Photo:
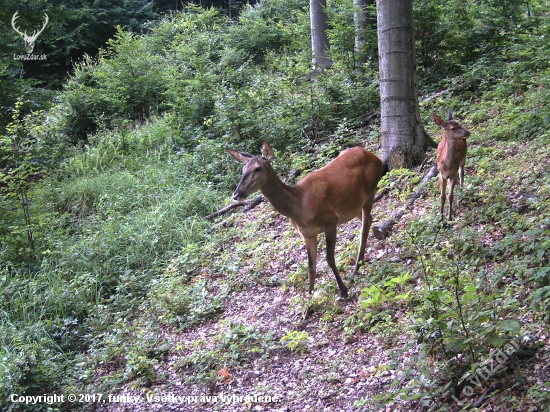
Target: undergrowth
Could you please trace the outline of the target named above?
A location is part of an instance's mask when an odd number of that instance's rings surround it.
[[[289,356],[310,356],[315,348],[307,331],[266,332],[248,324],[221,319],[233,294],[259,286],[293,293],[307,290],[307,266],[292,254],[304,244],[289,227],[282,233],[270,211],[253,221],[234,214],[215,227],[204,217],[228,201],[241,173],[225,151],[229,148],[256,153],[263,138],[275,147],[274,167],[289,183],[326,164],[343,149],[360,144],[377,153],[380,136],[376,122],[378,97],[375,59],[355,55],[352,35],[353,9],[339,0],[330,7],[334,67],[309,82],[310,64],[307,3],[293,0],[270,0],[244,9],[238,21],[232,22],[216,10],[190,6],[137,34],[121,30],[100,55],[80,62],[49,112],[14,112],[0,144],[2,175],[0,262],[0,396],[2,408],[11,394],[37,395],[57,391],[111,391],[129,385],[139,390],[165,381],[162,370],[168,357],[176,355],[175,372],[196,384],[211,387],[229,381],[232,372],[284,349]],[[517,10],[504,20],[500,6],[471,4],[460,14],[455,1],[441,6],[425,0],[417,4],[421,89],[427,95],[448,87],[447,92],[420,105],[425,128],[438,140],[431,116],[449,107],[469,131],[465,186],[455,189],[456,219],[448,228],[439,220],[437,182],[429,183],[427,193],[382,246],[387,249],[362,267],[363,276],[346,278],[358,301],[341,304],[331,272],[321,270],[314,296],[297,293],[287,307],[299,315],[309,311],[320,327],[351,343],[358,334],[376,334],[393,362],[377,371],[399,370],[398,378],[375,396],[356,400],[357,409],[402,407],[449,410],[500,381],[503,409],[541,410],[549,404],[548,385],[521,378],[527,366],[516,359],[519,350],[538,353],[541,335],[547,332],[550,312],[550,151],[548,147],[550,46],[546,10],[534,6],[531,20]],[[382,221],[405,201],[423,175],[417,171],[401,170],[390,172],[380,185],[391,190],[384,211],[374,207],[375,220]],[[352,239],[338,238],[337,265],[344,272],[352,269],[358,233]],[[175,336],[219,321],[217,334],[183,345]],[[504,366],[486,379],[479,379],[487,361],[499,356]],[[433,17],[446,29],[430,34]],[[374,30],[366,34],[375,45]]]

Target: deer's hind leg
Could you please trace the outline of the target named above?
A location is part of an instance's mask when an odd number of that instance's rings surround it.
[[[446,199],[446,195],[447,179],[440,175],[439,181],[440,185],[441,192],[440,197],[440,213],[443,218],[444,212],[444,208]]]

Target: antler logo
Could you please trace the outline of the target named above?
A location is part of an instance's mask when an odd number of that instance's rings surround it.
[[[14,29],[22,38],[25,42],[28,55],[31,54],[34,48],[37,37],[40,35],[46,26],[49,20],[48,15],[44,12],[45,19],[44,23],[41,29],[33,32],[33,34],[29,36],[26,31],[22,33],[16,26],[16,21],[18,17],[18,11],[16,11],[13,16],[11,22]]]

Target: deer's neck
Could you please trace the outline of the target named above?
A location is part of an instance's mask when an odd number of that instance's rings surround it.
[[[449,154],[455,151],[457,140],[451,135],[447,135],[447,133],[444,133],[443,137],[446,147],[446,152]]]
[[[292,219],[296,218],[297,214],[295,209],[298,203],[297,193],[294,186],[287,185],[281,181],[274,170],[270,167],[267,184],[262,187],[261,192],[269,201],[276,210],[283,215]]]

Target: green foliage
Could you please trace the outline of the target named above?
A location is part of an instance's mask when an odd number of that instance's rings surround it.
[[[421,179],[421,176],[409,169],[402,168],[400,169],[394,169],[384,175],[380,181],[378,187],[381,189],[386,189],[395,191],[398,190],[400,199],[404,201],[407,199],[412,191],[417,185]]]
[[[361,309],[378,308],[384,303],[387,302],[408,301],[412,290],[405,291],[404,284],[413,277],[410,274],[405,272],[403,275],[391,278],[378,285],[376,284],[362,289],[360,298],[361,300]]]
[[[162,110],[161,97],[166,90],[167,76],[166,66],[161,56],[156,52],[160,45],[147,37],[135,35],[129,32],[125,32],[119,27],[118,33],[107,45],[107,50],[102,52],[96,60],[88,56],[75,67],[75,73],[65,85],[63,99],[70,111],[66,118],[66,132],[74,140],[85,140],[88,133],[95,131],[99,126],[112,127],[119,124],[122,119],[142,119]]]
[[[393,318],[396,312],[392,309],[381,309],[374,311],[360,309],[344,321],[344,333],[346,339],[352,339],[354,335],[361,333],[366,333],[370,332],[375,333],[380,333],[384,339],[386,347],[391,346],[395,339],[396,333],[399,333],[399,326],[396,326],[393,322]]]
[[[174,137],[163,121],[154,121],[134,130],[125,130],[111,135],[101,134],[90,140],[91,145],[85,154],[75,154],[56,165],[56,179],[48,178],[47,183],[36,185],[32,192],[37,263],[25,262],[13,248],[16,236],[9,236],[9,242],[2,241],[2,271],[0,277],[0,310],[6,317],[0,326],[1,332],[7,339],[0,344],[2,352],[3,388],[17,394],[29,387],[27,393],[53,390],[63,383],[67,385],[71,375],[92,376],[93,362],[66,358],[64,353],[82,350],[86,345],[92,354],[107,363],[120,362],[121,350],[128,349],[129,356],[124,368],[112,382],[128,379],[135,380],[137,385],[147,385],[153,380],[152,367],[155,360],[148,355],[148,348],[129,348],[121,343],[130,331],[123,327],[112,333],[109,319],[128,316],[143,300],[151,289],[158,290],[152,281],[178,251],[205,242],[207,225],[201,217],[211,212],[219,196],[215,191],[199,184],[189,172],[193,160],[188,156],[174,154]],[[205,309],[204,314],[192,306],[199,319],[217,313],[220,303],[204,301],[215,309]],[[6,216],[6,229],[14,233],[18,217],[12,212]],[[94,336],[85,338],[86,327],[96,331],[106,329],[101,338]],[[42,136],[28,121],[17,130],[36,131],[32,136]],[[22,339],[15,341],[16,335],[9,331],[14,328],[21,330]],[[184,322],[193,322],[191,317]]]
[[[279,1],[267,0],[245,8],[240,12],[239,23],[230,29],[227,40],[229,49],[243,53],[246,58],[258,63],[264,62],[267,54],[274,53],[278,54],[285,49],[297,50],[301,46],[299,42],[307,37],[309,28],[303,16],[308,12],[308,2],[303,0],[287,0]]]
[[[239,20],[230,20],[217,10],[191,5],[143,28],[138,22],[151,11],[146,1],[124,2],[123,28],[113,14],[123,3],[85,5],[78,11],[63,4],[50,34],[45,32],[38,47],[55,47],[50,62],[67,60],[88,41],[92,51],[103,44],[99,38],[82,40],[83,12],[95,15],[90,33],[108,24],[113,36],[102,51],[79,62],[57,96],[33,87],[37,83],[21,78],[21,69],[38,70],[11,60],[0,63],[3,126],[0,145],[2,176],[0,267],[0,399],[12,393],[37,394],[87,388],[110,390],[119,385],[149,386],[164,378],[156,373],[168,352],[178,354],[177,370],[196,384],[213,384],[226,378],[227,368],[244,368],[282,344],[298,355],[309,350],[309,333],[293,331],[279,339],[255,326],[220,320],[218,334],[187,344],[163,341],[169,331],[187,332],[220,316],[231,293],[255,286],[274,287],[281,281],[270,263],[274,256],[288,266],[294,258],[275,254],[266,236],[274,236],[280,249],[292,249],[294,238],[276,236],[272,216],[266,218],[263,229],[273,226],[272,233],[257,231],[257,223],[230,219],[217,231],[203,218],[225,200],[239,178],[239,168],[224,151],[228,148],[257,153],[261,139],[268,140],[276,150],[275,166],[281,173],[292,167],[305,173],[323,166],[345,148],[362,143],[373,149],[380,143],[377,128],[357,121],[378,108],[375,29],[365,30],[363,55],[356,56],[353,45],[353,9],[350,2],[334,1],[329,6],[332,69],[312,74],[307,3],[302,0],[268,0],[244,8]],[[309,308],[326,329],[341,318],[346,340],[366,332],[377,334],[392,361],[376,368],[377,378],[391,368],[402,373],[380,396],[356,401],[358,407],[404,402],[413,409],[423,406],[446,409],[446,403],[494,352],[546,325],[550,306],[548,148],[550,41],[547,5],[517,1],[472,3],[424,0],[415,3],[420,92],[450,91],[421,105],[427,131],[437,130],[428,116],[448,105],[471,129],[465,186],[455,189],[457,220],[448,228],[438,222],[436,183],[409,220],[379,247],[389,251],[362,268],[369,275],[349,278],[350,286],[361,290],[360,304],[336,301],[337,289],[331,275],[317,280],[315,296],[292,298],[290,310]],[[418,184],[419,173],[396,169],[380,183],[403,201]],[[287,274],[285,285],[306,291],[306,267]],[[541,406],[547,401],[547,387],[535,383],[526,391]],[[337,252],[339,268],[345,269],[356,251]],[[0,40],[10,54],[17,40],[7,24],[9,34]],[[10,1],[0,15],[8,22],[16,4]],[[39,170],[44,178],[38,183],[27,179]],[[508,391],[510,411],[519,405]]]
[[[24,103],[19,99],[12,115],[12,122],[7,125],[5,135],[0,136],[0,191],[1,196],[7,204],[15,205],[16,213],[10,213],[12,221],[20,220],[19,225],[5,228],[2,224],[2,232],[9,237],[8,248],[12,249],[13,253],[21,253],[20,259],[25,259],[26,254],[32,259],[36,252],[35,247],[35,219],[31,216],[32,190],[33,183],[40,179],[40,152],[42,143],[36,136],[37,123],[44,117],[41,112],[21,118],[21,109]],[[21,248],[20,235],[26,236],[27,243],[25,248]],[[6,211],[11,210],[7,206]]]
[[[84,56],[95,56],[100,48],[105,47],[108,40],[114,36],[118,26],[134,32],[140,32],[143,24],[158,17],[157,13],[153,11],[153,2],[148,0],[86,1],[62,0],[54,2],[5,0],[0,11],[0,50],[2,50],[2,60],[0,64],[0,94],[2,98],[0,105],[0,134],[4,133],[4,128],[10,121],[10,114],[19,98],[26,102],[22,112],[26,114],[33,110],[48,110],[56,99],[57,91],[64,83],[68,73],[72,71],[75,62],[81,62]],[[50,20],[36,42],[33,54],[46,56],[46,60],[32,61],[19,61],[14,56],[26,55],[25,43],[10,25],[13,14],[18,11],[17,25],[21,30],[30,33],[40,28],[44,21],[44,13],[48,14]],[[81,110],[77,105],[76,110]]]
[[[100,127],[117,125],[121,118],[138,119],[170,109],[169,120],[182,136],[183,147],[191,149],[206,139],[219,141],[220,135],[224,142],[249,151],[263,139],[268,140],[277,149],[289,149],[305,142],[315,142],[325,137],[325,131],[334,128],[342,117],[359,117],[378,105],[374,73],[369,70],[357,70],[342,60],[336,59],[332,75],[321,75],[314,81],[306,80],[309,75],[310,54],[302,47],[309,42],[308,32],[309,16],[302,2],[267,1],[244,9],[237,25],[233,24],[214,9],[205,10],[195,6],[188,6],[183,13],[172,15],[151,28],[150,33],[139,36],[120,31],[97,60],[88,59],[79,65],[64,89],[62,102],[69,108],[64,129],[72,142],[81,140]]]
[[[146,356],[142,354],[138,354],[133,352],[126,356],[127,360],[124,374],[124,378],[135,381],[134,386],[149,386],[154,380],[155,375],[153,368],[154,364],[157,363],[155,359],[150,359]]]
[[[23,329],[18,330],[9,321],[5,314],[0,321],[0,383],[0,396],[7,400],[12,393],[25,393],[29,395],[37,395],[42,394],[46,391],[53,391],[57,382],[61,381],[65,377],[67,361],[65,356],[43,326],[29,324]]]
[[[517,307],[517,301],[498,292],[491,282],[487,283],[476,277],[470,271],[481,264],[485,251],[479,247],[480,243],[476,233],[463,228],[461,234],[454,234],[452,238],[445,232],[441,232],[432,226],[414,220],[409,227],[409,239],[412,248],[416,249],[424,282],[422,300],[424,304],[418,313],[426,320],[420,324],[418,319],[413,319],[419,342],[430,342],[433,350],[441,350],[446,357],[461,353],[467,354],[470,362],[476,362],[480,353],[487,353],[484,343],[498,348],[508,340],[520,334],[520,322],[505,319],[507,314]]]
[[[95,55],[116,32],[116,27],[120,26],[139,33],[141,25],[159,16],[153,11],[153,2],[147,0],[85,1],[62,0],[54,2],[35,1],[31,2],[17,2],[9,0],[3,3],[3,9],[0,17],[2,22],[0,39],[6,40],[10,58],[15,54],[25,54],[24,42],[11,26],[10,21],[15,11],[19,11],[18,26],[29,33],[41,27],[45,12],[49,17],[48,24],[38,38],[33,54],[47,55],[46,61],[29,61],[24,63],[24,74],[26,79],[39,79],[49,88],[59,87],[75,62],[81,59],[84,54]]]
[[[161,323],[175,324],[183,328],[188,328],[200,322],[211,318],[222,311],[224,300],[227,295],[227,286],[219,286],[213,282],[209,282],[206,277],[196,276],[195,278],[176,272],[168,271],[169,275],[164,279],[153,281],[150,295],[151,305]],[[178,261],[183,267],[190,268],[192,256],[197,254],[197,245],[189,245],[183,252]],[[196,265],[201,264],[197,261]]]
[[[211,384],[224,378],[215,372],[225,367],[238,367],[246,365],[252,361],[256,357],[268,352],[275,347],[274,333],[263,334],[253,326],[246,326],[240,323],[229,322],[221,333],[211,339],[209,345],[202,345],[208,349],[188,348],[192,349],[188,355],[179,359],[176,366],[183,375],[190,369],[193,371],[193,376],[187,379],[201,383]],[[202,342],[196,342],[198,345]]]
[[[285,344],[292,352],[303,353],[308,351],[308,344],[309,336],[307,332],[303,331],[290,331],[284,336],[280,340],[280,342]]]
[[[457,0],[451,0],[443,3],[431,0],[415,1],[415,30],[417,42],[417,55],[420,73],[419,77],[421,86],[429,90],[435,90],[439,87],[448,87],[448,80],[463,73],[467,76],[475,76],[476,82],[490,82],[498,77],[493,69],[486,77],[467,69],[471,64],[475,66],[480,62],[489,60],[493,63],[499,60],[500,50],[516,43],[520,36],[539,26],[538,17],[540,13],[533,13],[533,17],[525,17],[524,14],[531,5],[527,5],[521,0],[512,0],[501,2],[464,3]]]

